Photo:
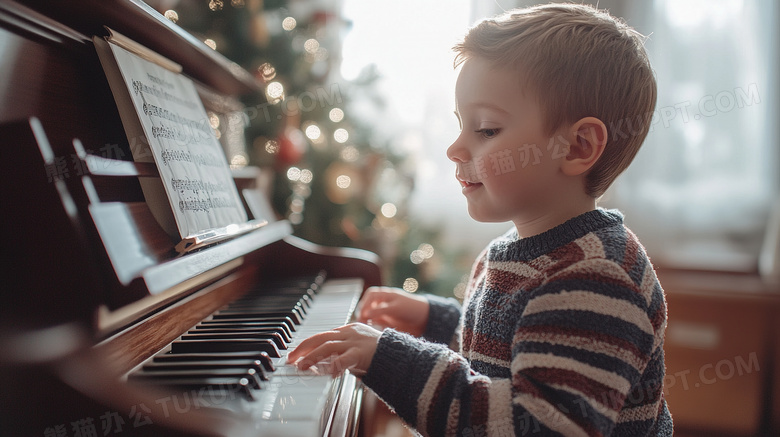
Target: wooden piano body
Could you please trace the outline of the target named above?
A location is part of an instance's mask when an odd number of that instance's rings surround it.
[[[90,36],[104,34],[106,25],[184,66],[182,72],[197,83],[206,108],[219,114],[236,108],[239,96],[259,90],[252,77],[137,0],[87,0],[55,2],[40,0],[1,0],[0,5],[0,144],[2,148],[4,255],[4,283],[0,308],[0,435],[257,435],[257,424],[248,418],[204,402],[195,402],[195,391],[186,400],[162,389],[141,387],[123,381],[129,372],[162,351],[186,331],[221,308],[266,283],[327,273],[327,280],[363,289],[381,282],[377,256],[361,250],[323,247],[295,238],[287,221],[271,219],[269,225],[237,238],[178,257],[173,248],[177,242],[162,230],[147,207],[138,180],[159,177],[154,166],[134,164],[118,112]],[[334,392],[320,433],[327,435],[348,435],[356,433],[361,390],[355,378],[348,374],[333,382]],[[250,205],[266,199],[261,171],[248,168],[234,174],[250,218],[262,212]],[[290,437],[301,431],[291,425],[282,430]]]

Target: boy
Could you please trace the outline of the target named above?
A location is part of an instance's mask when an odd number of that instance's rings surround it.
[[[315,365],[334,374],[349,367],[411,426],[424,435],[461,435],[672,436],[672,421],[663,396],[664,359],[662,346],[666,320],[665,296],[638,238],[623,225],[621,213],[596,207],[597,199],[630,163],[647,134],[656,98],[656,84],[639,34],[605,13],[587,6],[566,4],[516,10],[476,25],[456,48],[456,65],[461,67],[456,86],[456,112],[462,131],[446,153],[453,162],[471,216],[480,222],[511,221],[515,227],[489,244],[475,262],[462,308],[445,298],[413,296],[387,287],[369,289],[362,301],[357,323],[312,336],[290,353],[287,359],[303,370]],[[460,353],[447,346],[455,337]],[[388,326],[381,332],[372,326]]]

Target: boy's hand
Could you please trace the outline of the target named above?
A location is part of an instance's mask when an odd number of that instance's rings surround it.
[[[381,332],[371,327],[361,323],[353,323],[332,330],[316,334],[306,339],[287,355],[287,362],[295,365],[301,370],[306,370],[315,365],[315,371],[336,376],[348,369],[355,375],[360,376],[364,375],[368,368],[374,355]]]
[[[427,325],[429,309],[429,304],[425,298],[408,293],[398,288],[384,287],[370,287],[366,292],[360,302],[357,314],[357,321],[382,327],[389,327],[419,337],[424,333]]]

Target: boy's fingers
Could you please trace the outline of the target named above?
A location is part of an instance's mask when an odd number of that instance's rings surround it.
[[[384,327],[394,327],[392,328],[398,327],[399,321],[395,318],[388,315],[384,314],[378,316],[371,320],[373,320],[374,325],[378,325]]]
[[[378,339],[380,332],[361,324],[350,324],[328,331],[314,335],[304,340],[293,350],[287,354],[287,363],[295,365],[299,370],[306,370],[315,365],[318,370],[331,374],[339,373],[349,367],[357,365],[367,367],[363,356],[370,347]],[[346,353],[346,357],[340,357]],[[364,345],[359,347],[355,345]]]
[[[349,349],[355,340],[359,340],[360,336],[354,332],[355,326],[351,325],[347,325],[338,328],[335,330],[315,335],[305,340],[290,354],[288,354],[288,362],[296,365],[300,369],[304,370],[328,358],[340,356]]]
[[[365,294],[360,301],[361,305],[366,306],[371,305],[376,303],[374,302],[380,302],[388,299],[389,292],[383,290],[383,289],[376,288],[374,289],[369,289]]]
[[[405,309],[402,302],[401,302],[394,296],[387,296],[387,298],[377,299],[367,302],[368,303],[360,308],[359,315],[362,318],[369,319],[374,317],[378,314],[391,313],[402,313]]]
[[[374,318],[377,313],[381,313],[385,311],[388,306],[388,302],[383,299],[375,299],[365,303],[360,309],[358,313],[358,321],[363,322],[370,319]]]
[[[363,307],[359,313],[357,321],[364,323],[369,320],[375,318],[377,311],[377,305],[371,304],[372,305],[367,305]]]
[[[321,372],[336,377],[348,369],[354,368],[357,362],[354,356],[349,356],[347,351],[344,355],[332,356],[325,360],[315,363],[317,370]]]
[[[369,294],[363,297],[359,302],[357,310],[357,319],[363,321],[361,320],[365,320],[365,316],[364,316],[367,312],[374,304],[374,300],[373,296]]]
[[[327,331],[310,336],[302,341],[297,347],[288,353],[288,362],[293,362],[300,358],[302,355],[307,353],[326,342],[335,340],[341,338],[341,333],[337,331]]]
[[[327,341],[309,351],[301,354],[296,354],[293,359],[287,359],[291,364],[295,364],[300,370],[305,370],[329,357],[337,356],[344,352],[345,346],[343,342],[337,341]]]
[[[369,357],[362,356],[362,350],[355,348],[351,348],[338,358],[342,360],[342,362],[344,369],[348,369],[357,376],[363,376],[367,371],[372,357],[373,359],[373,354]],[[368,358],[368,362],[364,362],[365,358]]]
[[[383,326],[387,326],[394,327],[398,320],[403,319],[404,313],[404,307],[398,302],[393,301],[389,302],[385,302],[381,305],[376,307],[366,309],[361,315],[360,322],[365,323],[369,320],[371,320],[375,323],[381,321]]]

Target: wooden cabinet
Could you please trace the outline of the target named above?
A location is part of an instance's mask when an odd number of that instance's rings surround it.
[[[779,425],[777,406],[780,401],[778,382],[778,348],[780,325],[780,292],[753,275],[676,271],[659,268],[658,275],[667,295],[668,317],[665,345],[667,375],[665,381],[668,404],[678,431],[715,432],[751,436],[768,430],[774,417],[775,425]]]

